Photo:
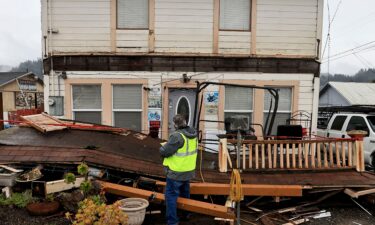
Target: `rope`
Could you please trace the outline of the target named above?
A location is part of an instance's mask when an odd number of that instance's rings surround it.
[[[241,180],[240,173],[238,169],[233,169],[231,177],[230,186],[230,198],[232,201],[239,202],[243,199],[242,185]]]

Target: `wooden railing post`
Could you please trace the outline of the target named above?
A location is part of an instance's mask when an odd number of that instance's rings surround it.
[[[365,167],[364,160],[363,137],[359,138],[357,137],[350,139],[331,140],[333,139],[299,140],[245,140],[241,146],[242,163],[240,162],[242,169],[261,170],[273,169],[277,170],[300,169],[314,170],[315,169],[329,169],[352,168],[356,167],[357,171],[363,172]],[[232,168],[231,156],[228,151],[228,143],[235,144],[235,140],[220,139],[218,159],[219,169],[220,172],[228,172],[228,167]]]
[[[351,137],[355,139],[355,148],[354,153],[355,151],[354,160],[356,166],[356,170],[359,172],[361,172],[365,171],[364,152],[363,142],[363,138],[367,135],[367,132],[365,131],[359,131],[353,130],[355,131],[350,131],[346,133]]]
[[[222,172],[227,172],[227,166],[229,155],[227,154],[229,154],[227,150],[227,139],[220,139],[219,152],[219,171]]]

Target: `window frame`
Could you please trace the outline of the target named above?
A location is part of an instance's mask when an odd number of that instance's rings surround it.
[[[270,86],[266,85],[265,87],[268,87],[278,89],[286,88],[291,90],[290,101],[290,110],[277,110],[275,117],[277,117],[277,114],[286,114],[288,113],[291,118],[293,111],[294,90],[294,86]],[[269,109],[264,109],[265,105],[263,105],[263,126],[266,118],[265,115],[265,114],[269,112]],[[268,90],[264,90],[264,91],[263,102],[265,97],[265,92]],[[272,106],[271,113],[272,115],[272,110],[273,108]],[[275,127],[274,125],[273,129]]]
[[[219,4],[218,4],[219,6],[218,15],[219,13],[218,18],[218,27],[219,31],[228,31],[245,32],[251,32],[252,30],[252,14],[253,0],[248,0],[250,1],[250,5],[249,12],[250,10],[249,17],[249,29],[243,29],[245,30],[239,29],[221,29],[220,26],[221,22],[220,17],[221,8],[221,4],[220,0],[219,0]]]
[[[118,1],[120,0],[116,0],[116,30],[150,30],[150,0],[147,0],[148,8],[147,12],[148,18],[148,27],[146,28],[120,28],[119,25],[118,21],[119,21],[118,15],[119,9],[118,4],[119,6]]]
[[[141,118],[140,131],[138,132],[143,132],[143,123],[145,122],[143,118],[144,112],[143,105],[144,107],[144,99],[143,84],[139,83],[140,84],[134,83],[129,84],[127,83],[112,83],[111,85],[111,89],[112,113],[112,126],[116,126],[115,123],[115,113],[118,112],[140,112]],[[140,86],[141,92],[141,109],[115,109],[114,106],[114,86],[117,86],[129,86],[133,85],[136,86]]]
[[[74,121],[75,119],[75,112],[100,112],[100,124],[104,123],[103,122],[103,101],[102,84],[100,83],[72,83],[71,86],[71,107],[72,117]],[[99,86],[100,88],[100,95],[101,105],[100,109],[74,109],[74,91],[73,86]]]
[[[226,117],[225,114],[227,113],[231,113],[246,114],[250,116],[249,121],[248,127],[249,126],[250,128],[253,123],[254,119],[254,108],[255,100],[254,102],[255,96],[255,90],[254,88],[250,88],[252,93],[252,109],[250,110],[238,110],[226,109],[225,105],[226,91],[226,86],[224,86],[224,92],[223,111],[223,116],[224,122]],[[244,88],[246,88],[245,86]],[[251,113],[251,117],[250,115]]]

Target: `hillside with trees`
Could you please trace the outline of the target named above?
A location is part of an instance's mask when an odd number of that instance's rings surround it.
[[[330,74],[321,74],[320,82],[320,86],[323,87],[326,83],[330,81],[343,82],[374,82],[375,84],[375,68],[371,68],[373,69],[362,69],[358,71],[355,75],[335,74],[334,75]]]
[[[17,67],[13,67],[10,71],[11,72],[32,72],[40,77],[42,77],[42,61],[40,58],[36,60],[28,60],[20,63]]]

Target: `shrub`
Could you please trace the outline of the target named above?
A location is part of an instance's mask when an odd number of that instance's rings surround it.
[[[4,197],[6,196],[0,195],[0,205],[5,205],[10,206],[8,205],[13,205],[19,208],[23,208],[27,206],[27,204],[28,204],[34,201],[34,199],[30,190],[28,190],[22,193],[13,193],[11,197],[7,199],[7,198]]]
[[[72,219],[72,215],[69,213],[65,214],[67,219],[71,220],[73,224],[80,224],[85,225],[83,224],[108,225],[117,225],[121,224],[122,225],[127,224],[128,218],[124,212],[119,209],[120,203],[121,202],[117,202],[111,205],[106,205],[105,203],[95,202],[93,199],[87,198],[81,202],[80,202],[78,211],[76,215]]]

